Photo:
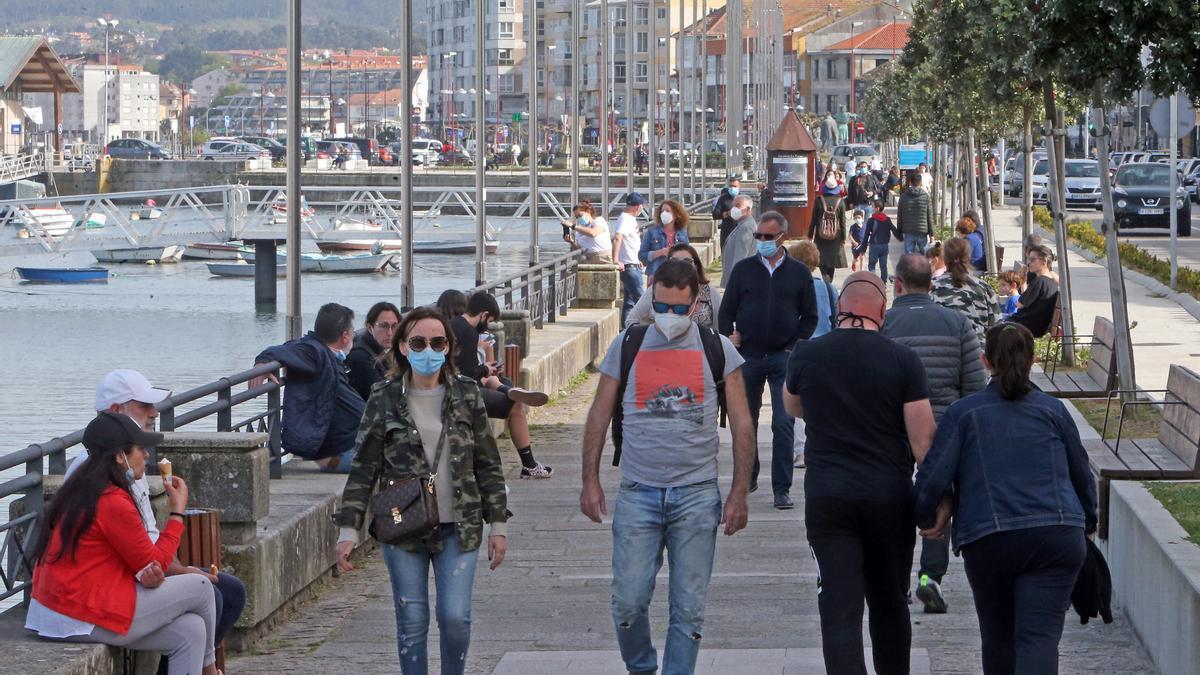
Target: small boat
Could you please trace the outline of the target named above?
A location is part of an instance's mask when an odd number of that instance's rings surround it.
[[[228,262],[207,263],[208,270],[213,276],[250,278],[254,277],[256,266],[244,261]],[[276,277],[286,277],[286,264],[278,264],[276,267]]]
[[[106,268],[99,267],[77,268],[39,268],[17,267],[16,270],[21,279],[28,282],[37,283],[70,283],[107,282],[109,273]]]
[[[60,206],[53,207],[20,207],[9,222],[13,225],[23,228],[31,234],[43,234],[53,237],[61,237],[77,224],[74,216],[66,209]]]
[[[345,256],[314,254],[301,254],[301,271],[306,272],[335,273],[376,273],[383,272],[385,267],[392,262],[396,256],[391,253],[368,254]]]
[[[163,210],[152,206],[147,206],[131,211],[130,216],[131,220],[141,220],[160,219],[163,213]]]
[[[373,250],[378,246],[384,251],[400,251],[403,247],[402,241],[398,239],[379,240],[359,239],[349,240],[328,240],[318,241],[317,245],[320,250],[328,252],[339,251],[368,251]],[[472,254],[476,251],[473,239],[469,241],[414,241],[414,253],[463,254]],[[497,239],[485,239],[485,253],[492,254],[497,252],[499,245]]]
[[[107,215],[103,213],[92,213],[82,222],[82,226],[86,229],[90,230],[97,229],[103,229],[106,225]]]
[[[169,263],[178,262],[184,253],[184,247],[177,245],[169,245],[167,246],[150,246],[131,248],[100,250],[93,250],[92,253],[98,261],[112,263],[141,263],[146,262]]]
[[[274,223],[281,223],[286,222],[288,211],[286,195],[280,194],[273,201],[270,206],[271,214],[270,222]],[[300,215],[302,219],[314,217],[316,213],[314,208],[308,206],[306,199],[302,195],[301,204]]]
[[[217,260],[241,260],[244,247],[240,242],[230,242],[226,243],[200,243],[188,244],[183,251],[183,258],[188,259]]]

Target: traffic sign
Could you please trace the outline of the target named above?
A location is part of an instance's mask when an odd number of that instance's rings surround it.
[[[12,123],[10,130],[12,134],[21,134],[21,123]]]
[[[63,131],[63,127],[62,122],[58,123],[56,128],[57,132],[58,135],[62,135]]]
[[[923,143],[911,145],[902,145],[899,147],[898,160],[898,165],[900,169],[914,169],[918,167],[920,163],[930,163],[931,160],[929,148]]]
[[[194,128],[196,125],[196,118],[194,115],[190,115],[192,116],[189,116],[189,128]]]
[[[225,115],[224,118],[224,128],[228,130],[230,128],[231,124],[231,118],[229,115]]]
[[[1156,100],[1151,109],[1150,116],[1151,126],[1158,135],[1165,138],[1171,136],[1170,121],[1170,98],[1162,98]],[[1178,122],[1176,136],[1182,137],[1190,133],[1195,126],[1196,112],[1186,95],[1178,97],[1177,107],[1178,113]]]

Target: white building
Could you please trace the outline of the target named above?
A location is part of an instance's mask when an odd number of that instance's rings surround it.
[[[156,141],[160,140],[159,77],[143,70],[140,65],[112,63],[106,68],[103,62],[97,63],[90,61],[68,64],[69,72],[80,85],[81,93],[62,95],[63,127],[64,134],[95,143],[103,143],[109,139],[121,137],[135,137]],[[54,105],[50,94],[25,94],[26,105],[47,107]]]
[[[474,70],[476,31],[480,28],[476,25],[474,3],[467,0],[428,0],[427,22],[428,68],[428,120],[445,124],[475,119],[475,97],[470,91],[479,87]],[[485,38],[486,90],[493,93],[486,98],[485,117],[492,121],[510,119],[513,114],[527,111],[525,75],[521,68],[525,52],[525,0],[496,0],[488,2]]]
[[[241,84],[241,72],[221,68],[207,72],[193,79],[191,87],[196,93],[192,99],[193,106],[199,108],[206,108],[210,106],[214,98],[218,96],[221,89],[229,84]]]

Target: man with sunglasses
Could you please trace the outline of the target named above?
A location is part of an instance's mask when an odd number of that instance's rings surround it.
[[[782,394],[789,351],[797,341],[809,339],[817,326],[818,308],[811,272],[807,266],[789,256],[780,242],[787,229],[787,221],[779,212],[769,211],[762,215],[754,236],[757,254],[736,263],[729,278],[719,311],[719,329],[738,349],[745,362],[743,374],[751,419],[757,434],[764,385],[769,385],[772,409],[772,457],[771,476],[775,508],[782,510],[795,508],[790,494],[793,478],[794,419],[784,410]],[[756,491],[760,466],[756,455],[751,475],[750,492]]]
[[[723,365],[713,372],[701,328],[691,318],[697,304],[699,284],[695,267],[683,260],[669,259],[658,269],[653,287],[654,326],[633,326],[615,339],[600,366],[601,377],[584,431],[581,511],[597,524],[608,511],[598,471],[606,434],[616,406],[621,405],[622,477],[613,515],[612,611],[618,643],[626,668],[633,674],[659,671],[658,655],[650,637],[649,608],[664,549],[670,559],[669,622],[661,673],[692,673],[703,635],[703,618],[719,523],[724,522],[727,536],[747,525],[746,498],[753,443],[741,374],[742,360],[727,338],[707,334],[718,342]],[[726,405],[733,434],[733,478],[728,499],[722,509],[718,480],[718,380],[725,379]],[[622,379],[624,344],[630,332],[645,331],[626,376]]]

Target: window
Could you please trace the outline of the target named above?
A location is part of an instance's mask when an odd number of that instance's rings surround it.
[[[613,22],[614,24],[619,21],[625,21],[626,17],[626,6],[618,6],[610,8],[612,15]]]
[[[455,42],[462,42],[465,38],[465,28],[462,26],[456,26],[453,30],[453,38]]]
[[[637,5],[635,8],[635,23],[642,25],[648,24],[649,14],[649,6]]]
[[[624,83],[626,79],[626,63],[622,62],[614,64],[614,80],[618,83]]]
[[[614,53],[623,52],[625,51],[625,33],[616,33],[614,37],[613,45],[613,49]]]
[[[545,28],[544,23],[544,19],[538,18],[536,26],[538,27],[536,33],[538,37],[543,37]]]
[[[826,71],[827,79],[832,80],[838,79],[838,74],[837,61],[834,59],[827,59],[826,64]]]
[[[503,48],[498,50],[499,65],[514,65],[513,50],[512,48]]]
[[[635,47],[637,53],[648,53],[648,49],[649,41],[647,32],[637,32],[635,38]]]
[[[664,7],[660,7],[662,8],[657,8],[657,20],[666,20],[668,17],[668,8]]]
[[[511,74],[501,74],[499,77],[499,91],[502,93],[511,93],[515,91],[515,75]]]
[[[837,95],[827,95],[827,112],[834,112],[836,108]]]
[[[644,62],[635,63],[635,82],[640,83],[644,83],[648,81],[648,64]]]
[[[500,38],[514,38],[514,22],[502,22],[499,23],[499,34]]]
[[[500,12],[513,12],[515,8],[515,0],[498,0],[498,7]]]

